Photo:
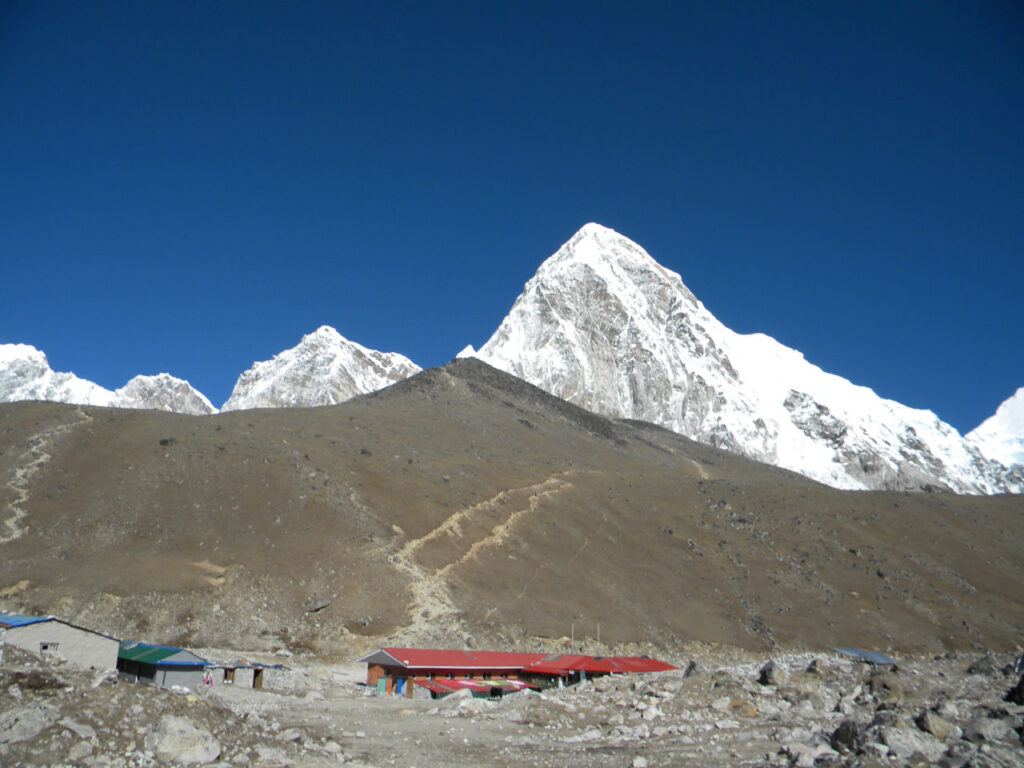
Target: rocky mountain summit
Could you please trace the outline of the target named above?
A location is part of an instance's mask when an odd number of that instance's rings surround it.
[[[51,369],[44,353],[29,345],[19,344],[0,344],[0,402],[36,400],[98,406],[160,410],[193,415],[215,414],[216,410],[209,400],[185,381],[165,373],[152,376],[142,375],[134,377],[122,387],[112,391],[67,372],[56,372]]]
[[[964,493],[1019,492],[1024,489],[1024,472],[1011,473],[930,411],[911,409],[818,368],[795,351],[762,334],[738,335],[716,319],[673,272],[659,265],[640,245],[601,225],[587,224],[541,265],[495,333],[476,354],[482,359],[553,394],[604,415],[650,421],[700,441],[798,472],[837,488],[909,490],[937,487]]]
[[[222,407],[222,411],[242,410],[256,408],[335,405],[358,395],[378,390],[421,371],[416,364],[398,353],[384,353],[369,349],[347,339],[330,326],[322,326],[312,333],[305,335],[297,346],[280,353],[270,360],[256,363],[239,377],[229,398]]]

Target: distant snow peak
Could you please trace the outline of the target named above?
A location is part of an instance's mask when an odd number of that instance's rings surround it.
[[[1008,467],[1019,465],[1024,469],[1024,387],[1021,387],[1010,397],[999,406],[994,415],[990,417],[966,436],[985,456]]]
[[[306,407],[338,404],[358,395],[374,391],[404,379],[422,369],[398,353],[384,353],[369,349],[345,338],[332,327],[324,325],[303,337],[295,347],[277,354],[270,360],[256,363],[239,377],[229,398],[222,407],[222,411],[278,407]]]
[[[207,398],[187,382],[165,373],[161,373],[154,376],[140,375],[133,378],[122,387],[114,391],[114,405],[127,408],[144,408],[195,415],[215,414],[217,410]]]
[[[476,356],[553,394],[605,415],[657,422],[689,437],[797,471],[838,488],[912,489],[935,486],[973,493],[1024,489],[1024,478],[1013,479],[931,412],[911,409],[821,370],[797,352],[762,334],[739,335],[722,325],[684,285],[680,276],[658,264],[643,248],[613,230],[594,223],[585,225],[536,271],[497,330]]]
[[[0,402],[35,400],[61,402],[81,405],[164,410],[197,415],[208,414],[217,411],[207,399],[187,382],[164,373],[154,376],[137,376],[117,390],[111,391],[71,373],[53,372],[44,353],[32,346],[21,344],[0,344]]]
[[[51,369],[45,354],[31,345],[19,344],[0,344],[0,402],[10,402],[28,400],[53,401],[86,405],[109,406],[113,393],[94,383],[80,378],[71,373],[56,372]]]

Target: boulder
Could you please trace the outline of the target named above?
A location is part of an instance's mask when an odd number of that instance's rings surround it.
[[[874,674],[869,678],[868,685],[869,689],[877,703],[894,705],[899,703],[903,698],[904,692],[902,680],[896,674],[888,672],[879,672]]]
[[[37,703],[15,708],[0,714],[0,744],[15,743],[32,739],[56,722],[59,715],[57,708],[47,703]]]
[[[963,729],[963,738],[973,743],[980,744],[995,741],[1007,741],[1016,740],[1016,734],[1008,720],[983,716],[974,719]]]
[[[1001,672],[1001,667],[997,659],[992,654],[987,654],[973,661],[966,669],[967,674],[991,676]]]
[[[200,765],[214,762],[220,755],[221,747],[216,738],[208,731],[195,725],[186,718],[168,714],[150,726],[145,738],[146,749],[152,752],[159,758],[167,762],[188,765]]]
[[[917,754],[923,755],[927,761],[934,763],[947,751],[945,745],[933,735],[914,729],[883,726],[880,730],[881,740],[888,747],[890,754],[903,759],[908,759]]]
[[[833,732],[830,737],[830,741],[834,749],[842,751],[852,751],[856,749],[860,738],[861,728],[857,722],[852,720],[844,720],[840,724]]]
[[[778,686],[780,676],[774,661],[770,660],[759,670],[757,682],[763,686]]]
[[[962,736],[962,732],[960,728],[931,710],[927,710],[916,718],[915,723],[921,730],[931,734],[937,738],[944,742],[958,739]]]
[[[440,706],[446,708],[458,707],[464,701],[472,698],[472,691],[467,688],[462,688],[450,694],[445,695],[441,700]]]
[[[817,762],[837,757],[838,753],[826,745],[816,745],[801,743],[793,743],[785,746],[782,751],[788,757],[790,764],[796,768],[813,768]]]
[[[60,720],[60,724],[72,732],[81,739],[92,739],[96,734],[95,729],[87,725],[79,723],[70,718],[66,717]]]

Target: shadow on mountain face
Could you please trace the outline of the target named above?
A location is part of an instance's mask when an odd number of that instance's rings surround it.
[[[700,444],[650,424],[604,419],[470,358],[426,371],[391,387],[334,407],[233,412],[210,417],[34,403],[0,405],[0,539],[0,606],[64,616],[122,636],[200,645],[303,648],[332,652],[380,641],[525,647],[567,635],[601,637],[602,643],[671,648],[684,641],[705,641],[749,647],[829,647],[840,644],[911,650],[1014,646],[1024,629],[1024,606],[1015,598],[1024,570],[1019,531],[1024,499],[1011,497],[845,492]]]

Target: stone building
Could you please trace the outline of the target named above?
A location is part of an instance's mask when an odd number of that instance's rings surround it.
[[[116,668],[118,653],[118,640],[102,633],[78,626],[52,616],[42,617],[5,612],[0,612],[0,659],[2,659],[2,648],[4,644],[38,654],[58,658],[74,666],[85,669],[107,670]]]

